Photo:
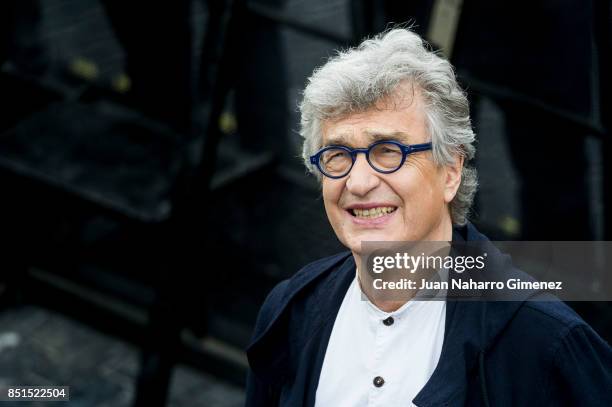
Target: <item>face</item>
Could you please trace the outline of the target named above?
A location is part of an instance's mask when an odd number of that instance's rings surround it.
[[[452,224],[448,207],[459,186],[462,161],[458,159],[455,165],[439,166],[434,163],[431,150],[408,155],[405,164],[397,171],[390,174],[379,173],[369,165],[364,154],[359,153],[351,171],[347,176],[337,179],[323,177],[322,186],[325,209],[331,224],[340,241],[355,254],[360,254],[362,241],[413,241],[428,240],[437,241],[450,240],[452,235]],[[425,143],[430,141],[422,102],[418,93],[402,101],[383,101],[373,109],[344,117],[338,120],[325,122],[323,126],[323,145],[344,145],[354,148],[364,148],[378,140],[391,138],[405,144]],[[366,209],[372,214],[364,214]]]

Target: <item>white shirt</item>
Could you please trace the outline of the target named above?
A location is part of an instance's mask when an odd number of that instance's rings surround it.
[[[430,378],[440,358],[445,328],[446,301],[409,301],[396,311],[388,313],[381,310],[374,305],[363,295],[356,276],[348,289],[336,318],[326,352],[316,393],[315,407],[400,406],[409,406],[414,398]],[[393,323],[382,323],[391,316]]]

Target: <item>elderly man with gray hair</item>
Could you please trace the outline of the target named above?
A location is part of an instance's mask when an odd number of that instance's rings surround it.
[[[489,241],[467,221],[477,185],[477,173],[470,163],[475,153],[468,100],[456,80],[451,64],[427,48],[422,39],[407,28],[394,28],[333,57],[309,78],[300,107],[305,166],[320,179],[325,210],[336,236],[350,251],[313,262],[275,287],[262,306],[248,352],[250,367],[247,392],[247,406],[427,406],[612,405],[612,353],[609,346],[576,314],[559,301],[518,301],[494,303],[483,301],[382,301],[374,295],[372,286],[364,283],[363,242],[456,242]]]

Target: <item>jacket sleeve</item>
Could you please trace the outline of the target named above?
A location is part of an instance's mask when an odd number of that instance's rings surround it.
[[[612,349],[589,325],[581,324],[571,329],[562,338],[555,350],[554,364],[549,391],[551,400],[558,400],[559,405],[602,406],[612,406]]]
[[[247,350],[247,354],[249,361],[249,369],[247,377],[246,396],[246,407],[273,407],[279,404],[280,389],[277,383],[272,383],[259,377],[253,369],[253,362],[258,359],[258,355],[262,353],[260,349],[255,349],[258,340],[268,327],[282,303],[283,297],[288,280],[284,280],[274,287],[264,302],[259,312],[252,337],[252,341]]]

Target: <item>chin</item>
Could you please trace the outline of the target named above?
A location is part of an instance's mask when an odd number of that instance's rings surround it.
[[[352,237],[342,242],[346,247],[354,253],[360,254],[361,252],[362,242],[391,242],[402,241],[406,240],[400,237],[394,238],[384,234],[385,233],[379,234],[365,234],[358,237]]]

